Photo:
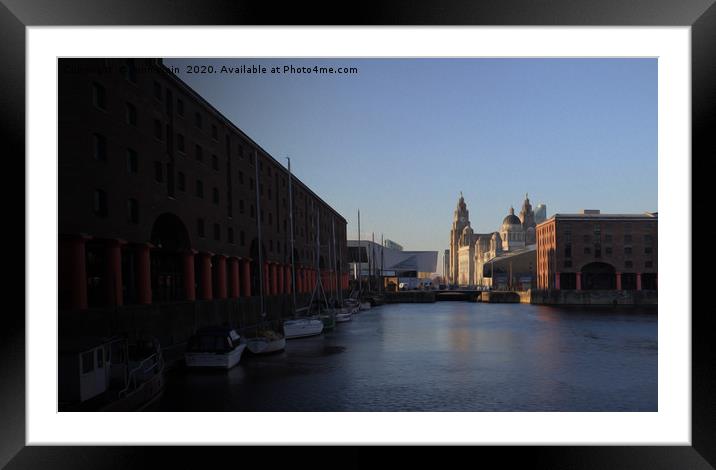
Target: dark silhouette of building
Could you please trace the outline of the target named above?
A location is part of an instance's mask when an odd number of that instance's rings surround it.
[[[537,265],[539,289],[611,290],[657,290],[657,264],[658,218],[657,213],[631,214],[602,214],[597,210],[586,210],[579,214],[558,214],[537,225]]]
[[[292,292],[291,269],[288,175],[287,169],[177,77],[157,59],[59,59],[59,295],[60,309],[77,310],[99,307],[250,297],[259,293],[259,272],[263,272],[263,293],[269,297]],[[329,290],[338,283],[347,288],[346,220],[305,185],[293,177],[293,193],[296,278],[296,292],[308,293],[316,281],[316,260]],[[333,235],[342,254],[339,260],[329,252]],[[321,248],[316,257],[316,222],[319,215]],[[257,226],[260,221],[263,242],[259,247]],[[264,269],[259,269],[259,249]]]

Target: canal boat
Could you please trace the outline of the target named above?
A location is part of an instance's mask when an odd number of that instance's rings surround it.
[[[130,343],[125,335],[103,338],[98,337],[66,339],[61,341],[59,353],[58,372],[58,410],[66,411],[140,411],[160,397],[164,388],[164,362],[159,342],[154,338],[139,340]]]
[[[215,327],[206,327],[199,330],[189,340],[185,354],[185,362],[188,367],[200,367],[230,369],[239,363],[242,354],[247,345],[236,331],[228,327]]]
[[[360,302],[359,309],[359,310],[363,311],[364,310],[370,310],[371,308],[371,303],[369,302]]]
[[[253,354],[267,354],[285,350],[286,340],[284,335],[271,330],[262,330],[258,332],[257,336],[249,338],[246,341],[247,349]]]

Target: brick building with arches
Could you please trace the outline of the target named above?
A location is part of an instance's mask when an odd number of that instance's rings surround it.
[[[346,220],[301,181],[292,176],[295,287],[291,275],[289,199],[289,174],[285,167],[164,66],[160,59],[59,59],[58,247],[59,311],[81,312],[86,310],[257,297],[261,289],[265,297],[289,296],[292,292],[308,294],[316,283],[318,269],[329,293],[348,288]],[[316,230],[320,231],[321,248],[316,248]],[[263,243],[259,247],[259,226]],[[335,255],[331,242],[335,238]]]
[[[650,212],[639,214],[603,214],[596,210],[586,210],[579,214],[557,214],[536,226],[537,246],[537,287],[542,290],[607,291],[628,291],[657,290],[658,266],[657,262],[658,244],[658,214]]]

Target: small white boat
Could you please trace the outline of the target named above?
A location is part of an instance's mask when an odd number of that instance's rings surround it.
[[[258,336],[246,339],[247,349],[253,354],[266,354],[279,351],[285,349],[286,339],[284,335],[271,331],[266,331]]]
[[[352,319],[352,315],[353,313],[351,309],[347,308],[339,308],[341,309],[336,309],[336,311],[335,318],[336,322],[344,322],[351,321]]]
[[[228,369],[232,368],[239,362],[246,345],[241,339],[238,333],[234,330],[227,327],[207,327],[199,330],[195,335],[190,338],[185,355],[185,359],[187,367],[212,367]]]
[[[320,319],[306,318],[298,318],[300,319],[285,320],[283,324],[284,335],[286,339],[298,338],[312,336],[321,334],[323,330],[323,323]]]

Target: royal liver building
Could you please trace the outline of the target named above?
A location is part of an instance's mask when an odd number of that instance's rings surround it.
[[[450,236],[448,283],[461,286],[472,286],[476,285],[493,286],[499,280],[508,278],[505,283],[510,284],[526,278],[525,273],[515,276],[518,267],[528,275],[531,270],[530,262],[535,250],[535,225],[542,221],[546,210],[544,204],[539,207],[541,213],[537,217],[526,194],[519,216],[515,216],[512,206],[498,231],[486,233],[475,233],[470,225],[469,214],[461,192],[455,211]],[[503,260],[508,260],[509,266],[516,268],[514,272],[502,272]],[[498,273],[495,273],[495,262],[497,266]]]

